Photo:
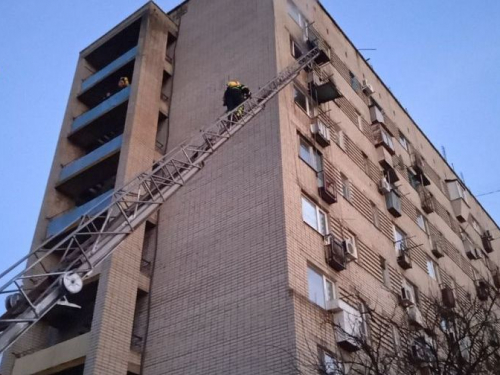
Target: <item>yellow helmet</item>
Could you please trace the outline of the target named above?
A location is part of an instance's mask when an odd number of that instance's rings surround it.
[[[227,84],[227,86],[232,88],[233,87],[241,86],[240,85],[240,83],[238,81],[234,80],[230,81]]]

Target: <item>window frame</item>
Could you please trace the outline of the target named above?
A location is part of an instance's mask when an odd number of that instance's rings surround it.
[[[321,172],[323,169],[323,154],[315,147],[303,136],[299,133],[299,158],[303,161],[309,166],[316,172]],[[306,147],[307,149],[308,158],[305,158],[302,152]]]
[[[417,209],[417,217],[416,222],[420,229],[424,231],[427,235],[428,231],[428,225],[426,217],[419,211]]]
[[[328,234],[328,217],[327,213],[320,208],[316,203],[307,197],[302,193],[301,200],[302,216],[303,222],[315,230],[319,233],[324,236]],[[317,228],[311,223],[305,220],[304,213],[304,202],[306,202],[310,205],[315,208],[315,217]],[[322,229],[322,224],[321,215],[324,219],[324,227]],[[323,231],[324,228],[324,232]]]
[[[418,305],[419,303],[419,292],[418,287],[407,279],[403,277],[402,282],[402,287],[403,287],[407,288],[410,292],[410,299],[413,304]]]
[[[299,9],[297,5],[293,2],[293,1],[289,0],[287,2],[287,12],[290,17],[294,20],[301,29],[305,29],[308,23],[307,19]]]
[[[399,131],[398,138],[400,145],[407,151],[409,151],[409,144],[410,144],[408,140],[401,131]]]
[[[322,273],[312,266],[308,265],[307,268],[308,295],[308,300],[311,302],[326,310],[328,302],[333,301],[337,298],[337,293],[336,284]],[[311,273],[321,278],[322,288],[322,301],[324,304],[322,305],[315,300],[311,296],[311,282],[310,275]],[[330,286],[332,293],[330,297],[328,286]]]
[[[393,226],[394,238],[394,243],[396,252],[399,256],[400,251],[402,250],[400,244],[404,242],[404,248],[407,249],[407,244],[408,234],[401,229],[401,228],[396,225]],[[398,234],[401,235],[401,239],[398,239],[397,236]]]
[[[352,197],[352,193],[350,185],[350,181],[349,178],[342,173],[340,175],[341,180],[342,194],[342,195],[346,200],[351,201]]]
[[[290,38],[290,42],[291,54],[294,59],[298,59],[304,55],[304,53],[301,48],[299,44],[291,37]],[[299,53],[298,57],[297,55],[297,50]]]
[[[372,212],[372,216],[373,224],[377,229],[380,228],[380,214],[378,208],[375,204],[374,202],[370,201],[371,208]]]
[[[326,375],[339,375],[344,373],[344,366],[342,362],[333,354],[329,351],[318,345],[319,357],[322,368],[322,372],[323,370]],[[327,366],[327,361],[326,357],[329,358],[336,368],[329,369]]]
[[[379,260],[382,277],[384,286],[388,287],[386,288],[391,288],[391,280],[390,273],[387,262],[387,261],[388,260],[381,256],[379,256]]]
[[[429,257],[428,257],[426,262],[427,272],[430,278],[434,280],[440,284],[441,280],[439,266],[434,260]]]
[[[295,84],[293,84],[294,96],[294,103],[300,108],[308,115],[306,116],[312,117],[313,115],[313,106],[311,102],[309,97],[299,85]],[[297,92],[304,97],[306,106],[305,105],[306,109],[296,100],[297,96],[296,94]]]
[[[384,126],[380,126],[380,130],[383,143],[389,148],[393,151],[395,151],[394,144],[392,137],[383,127]]]

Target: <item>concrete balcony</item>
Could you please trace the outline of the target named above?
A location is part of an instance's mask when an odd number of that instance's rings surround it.
[[[47,228],[47,237],[53,236],[66,229],[71,229],[84,214],[92,214],[96,213],[105,207],[111,202],[112,196],[112,190],[111,190],[82,205],[65,212],[60,215],[53,218],[50,221]]]
[[[81,90],[80,95],[91,89],[93,87],[100,82],[102,82],[105,78],[118,71],[126,65],[136,59],[138,48],[136,46],[97,72],[83,81],[81,85]]]
[[[330,75],[318,66],[314,65],[313,69],[308,75],[308,80],[311,85],[311,93],[312,97],[316,100],[318,104],[322,104],[343,97],[336,85],[332,75]]]
[[[16,375],[37,374],[41,373],[46,374],[60,372],[83,364],[88,350],[90,339],[90,333],[88,333],[74,338],[17,359],[14,364],[12,375]]]
[[[98,144],[101,139],[111,133],[114,135],[121,134],[124,127],[128,102],[130,94],[130,86],[118,92],[95,107],[79,116],[74,120],[68,137],[71,141],[84,148],[91,148]]]
[[[111,176],[116,174],[116,170],[118,163],[120,148],[121,150],[123,136],[121,135],[96,149],[90,153],[70,163],[63,168],[60,173],[59,180],[56,186],[57,190],[76,200],[87,190],[107,179]]]

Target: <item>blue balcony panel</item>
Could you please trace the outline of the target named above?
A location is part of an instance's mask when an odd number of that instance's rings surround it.
[[[97,213],[111,203],[113,190],[111,190],[80,206],[79,206],[51,219],[47,228],[47,237],[55,235],[61,232],[72,228],[84,214],[88,214],[92,215]]]
[[[123,135],[120,135],[107,143],[96,149],[90,153],[70,163],[63,168],[60,173],[59,180],[59,185],[70,179],[76,175],[90,168],[94,165],[100,162],[119,151],[121,147],[123,139]]]
[[[99,82],[122,67],[136,58],[138,48],[136,46],[130,50],[119,57],[108,65],[103,68],[82,82],[81,89],[81,93],[85,92]]]
[[[71,128],[71,133],[79,130],[115,108],[126,102],[129,98],[130,94],[130,85],[107,99],[95,107],[79,116],[73,121]]]

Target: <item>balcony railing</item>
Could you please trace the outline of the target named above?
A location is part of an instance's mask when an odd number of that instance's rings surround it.
[[[71,126],[71,131],[72,133],[81,129],[87,125],[91,123],[97,119],[125,102],[129,99],[130,93],[130,85],[107,99],[95,107],[79,116],[74,120]]]
[[[317,64],[321,65],[326,63],[330,61],[331,57],[331,49],[329,45],[325,41],[314,27],[312,24],[307,25],[305,30],[306,38],[311,47],[318,47],[320,51],[319,56],[315,60]]]
[[[80,218],[85,214],[90,214],[99,212],[101,209],[110,204],[112,197],[112,190],[99,196],[88,202],[83,205],[76,207],[62,214],[51,219],[48,225],[47,230],[47,237],[57,234],[65,228],[77,223]]]
[[[81,87],[81,93],[86,91],[105,78],[122,67],[135,59],[137,54],[138,47],[135,47],[125,53],[109,64],[83,81]]]
[[[60,184],[68,180],[77,175],[83,171],[89,169],[93,165],[97,164],[102,160],[119,151],[122,145],[123,138],[122,134],[109,142],[105,144],[88,154],[70,163],[63,168],[60,173],[59,180],[59,184]]]

